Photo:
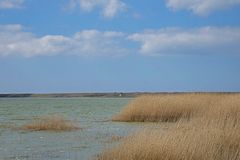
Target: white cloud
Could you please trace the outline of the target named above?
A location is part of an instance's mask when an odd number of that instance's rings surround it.
[[[27,57],[46,55],[69,54],[85,56],[120,56],[129,52],[127,49],[123,47],[121,41],[124,41],[124,34],[120,32],[116,32],[112,31],[101,32],[97,30],[86,30],[79,32],[75,33],[74,35],[69,37],[61,35],[46,35],[42,37],[38,37],[30,32],[24,32],[22,26],[18,25],[0,25],[0,56],[17,55],[21,55]]]
[[[228,27],[224,28],[208,27],[191,29],[186,30],[177,28],[170,28],[162,29],[158,30],[146,31],[142,33],[136,33],[127,37],[133,41],[140,42],[141,46],[139,51],[143,54],[150,55],[178,54],[215,54],[213,53],[222,54],[228,54],[235,53],[240,54],[240,28],[232,28]]]
[[[81,10],[88,12],[90,12],[94,10],[95,9],[100,9],[103,16],[107,18],[112,18],[117,15],[117,13],[124,11],[126,8],[126,4],[120,0],[69,0],[68,8],[70,8],[72,9],[79,6]]]
[[[7,9],[22,8],[23,6],[24,0],[0,0],[0,9]]]
[[[19,31],[23,29],[22,25],[18,24],[12,24],[14,25],[11,24],[9,25],[0,25],[0,31]]]
[[[206,15],[214,11],[219,10],[225,9],[239,5],[240,5],[240,0],[167,0],[167,7],[168,7],[174,10],[178,10],[185,9],[189,10],[198,15]]]
[[[121,32],[111,31],[85,30],[78,32],[71,36],[57,35],[45,35],[40,37],[30,32],[24,31],[24,27],[20,25],[0,25],[0,56],[5,56],[18,55],[26,57],[57,55],[61,54],[87,56],[122,56],[133,52],[148,55],[160,55],[183,54],[240,54],[240,28],[226,27],[207,27],[191,29],[172,28],[168,28],[156,30],[149,30],[142,32],[130,34],[123,33]],[[138,46],[134,43],[140,44]]]

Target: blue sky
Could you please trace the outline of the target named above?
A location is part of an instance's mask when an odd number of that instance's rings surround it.
[[[143,1],[135,0],[50,0],[0,0],[0,93],[46,93],[69,92],[100,92],[167,91],[240,91],[240,0],[234,0],[162,0]]]

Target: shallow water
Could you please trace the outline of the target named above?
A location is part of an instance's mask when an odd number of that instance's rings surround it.
[[[119,112],[123,106],[124,106],[132,99],[128,98],[15,98],[6,99],[4,98],[0,98],[0,159],[3,160],[77,160],[83,160],[92,159],[105,148],[112,144],[111,141],[112,137],[121,136],[125,136],[140,126],[135,123],[122,123],[109,121],[110,117]],[[14,128],[31,121],[34,117],[51,114],[55,114],[57,113],[62,115],[75,122],[81,129],[69,132],[55,132],[39,131],[29,132],[13,129]]]

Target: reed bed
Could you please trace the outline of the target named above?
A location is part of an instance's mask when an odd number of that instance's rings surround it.
[[[31,122],[23,125],[19,128],[22,130],[35,131],[70,131],[78,129],[78,128],[72,121],[68,120],[66,120],[63,116],[59,115],[48,115],[46,116],[42,116],[35,119]]]
[[[193,93],[191,94],[177,94],[155,95],[146,95],[138,97],[131,102],[125,107],[122,110],[118,115],[113,116],[112,121],[135,122],[175,122],[181,119],[185,119],[189,120],[190,118],[199,116],[204,115],[209,111],[217,109],[219,105],[236,105],[234,104],[237,99],[239,104],[240,94],[213,94],[207,93],[203,94],[197,93]],[[228,99],[235,100],[232,102]],[[223,107],[220,109],[224,109]]]
[[[224,127],[209,124],[207,125],[199,124],[199,126],[195,126],[195,124],[186,124],[182,123],[175,126],[166,131],[164,131],[157,129],[145,129],[145,130],[130,136],[125,139],[118,145],[105,151],[96,158],[99,160],[142,160],[240,160],[240,131],[239,127],[233,127],[231,124]]]
[[[177,94],[169,95],[161,95],[141,96],[133,101],[118,115],[113,118],[114,120],[131,122],[132,121],[138,121],[143,122],[147,121],[158,122],[176,122],[167,129],[168,130],[159,129],[159,127],[151,128],[148,127],[125,138],[113,147],[106,150],[97,156],[98,160],[153,160],[240,160],[240,94]],[[156,123],[157,127],[163,123]]]

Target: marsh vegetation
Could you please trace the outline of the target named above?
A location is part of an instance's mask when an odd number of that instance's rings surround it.
[[[118,160],[184,160],[240,160],[240,94],[208,94],[184,94],[150,95],[140,96],[131,102],[117,115],[113,117],[113,121],[134,122],[155,122],[156,126],[161,125],[165,122],[174,122],[168,129],[163,131],[157,127],[147,127],[141,131],[136,132],[130,135],[113,147],[107,149],[102,153],[98,155],[97,159],[102,160],[109,160],[113,159]]]
[[[70,131],[75,130],[80,128],[73,122],[69,120],[68,120],[61,115],[55,114],[56,115],[51,115],[41,116],[34,119],[32,121],[25,124],[20,127],[19,129],[29,131],[65,131]]]

